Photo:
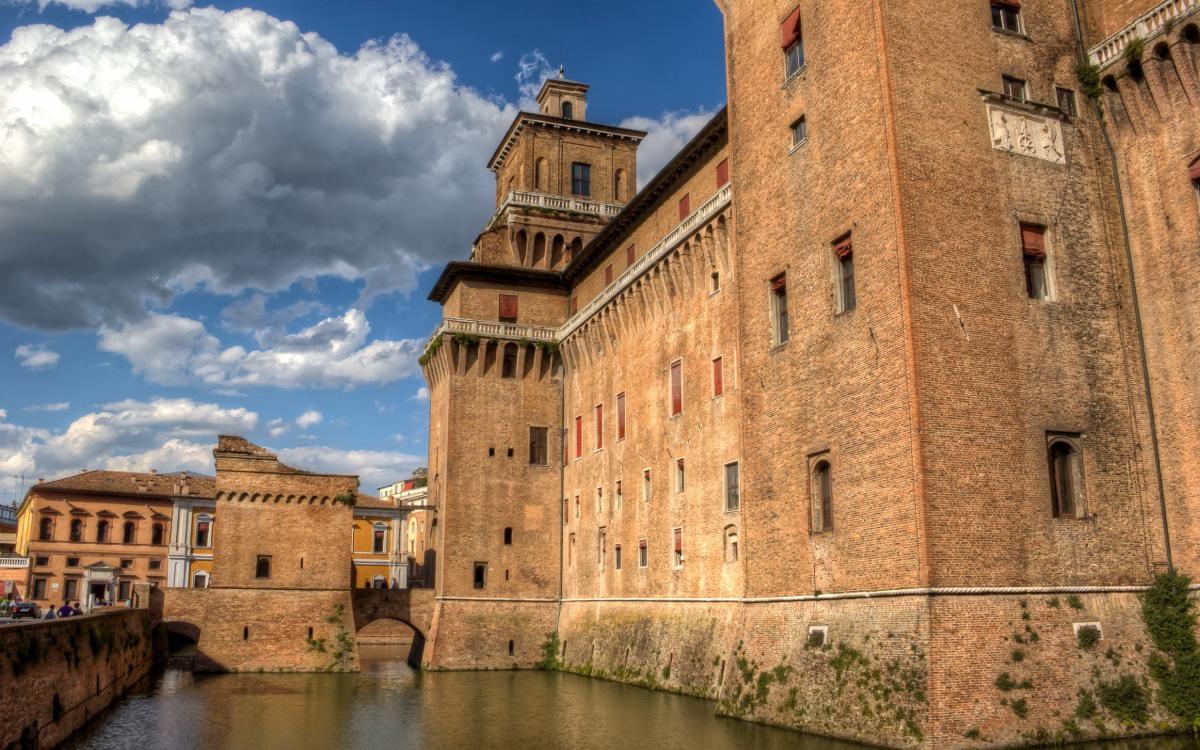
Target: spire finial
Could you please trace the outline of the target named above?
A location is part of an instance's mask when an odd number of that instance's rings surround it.
[[[560,64],[558,71],[558,78],[561,80],[565,80],[565,70],[564,66]]]

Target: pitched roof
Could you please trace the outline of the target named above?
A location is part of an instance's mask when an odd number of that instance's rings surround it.
[[[355,507],[359,508],[378,509],[398,509],[397,505],[391,501],[378,498],[378,497],[358,492],[356,494],[356,503]]]
[[[96,470],[34,485],[31,489],[35,491],[67,491],[110,495],[168,497],[183,495],[210,498],[215,497],[215,478],[191,472],[181,472],[168,474]]]

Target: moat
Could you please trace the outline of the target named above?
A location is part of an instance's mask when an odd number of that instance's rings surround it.
[[[198,675],[168,669],[143,690],[131,693],[94,724],[63,746],[75,750],[222,748],[419,748],[423,750],[450,750],[460,748],[537,748],[541,750],[605,748],[653,748],[657,750],[724,750],[745,749],[854,750],[860,746],[715,716],[711,702],[562,673],[532,672],[419,673],[406,665],[401,652],[389,647],[362,647],[362,674]],[[1084,745],[1092,750],[1200,750],[1200,745],[1188,738],[1162,738],[1144,741]]]

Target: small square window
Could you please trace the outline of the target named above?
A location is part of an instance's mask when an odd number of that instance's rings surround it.
[[[79,567],[80,562],[80,558],[76,557],[67,557],[66,560],[66,567],[71,568]]]
[[[1010,76],[1002,76],[1003,94],[1012,101],[1019,102],[1026,102],[1028,97],[1027,83],[1025,80]]]
[[[802,116],[792,124],[791,128],[792,138],[792,146],[796,147],[807,141],[807,127],[806,118]]]
[[[49,565],[49,556],[35,556],[35,567],[44,567]]]
[[[157,570],[161,569],[162,560],[149,560],[149,570]]]
[[[1019,3],[1005,0],[991,2],[991,10],[992,22],[994,28],[1015,33],[1022,33]]]
[[[828,639],[828,626],[816,625],[808,627],[808,632],[807,645],[812,648],[819,648],[825,646]]]
[[[119,567],[126,569],[133,567],[133,559],[121,559]]]
[[[1072,89],[1061,87],[1056,87],[1056,98],[1058,107],[1063,113],[1069,117],[1075,117],[1078,115],[1077,106],[1077,101],[1075,93]]]

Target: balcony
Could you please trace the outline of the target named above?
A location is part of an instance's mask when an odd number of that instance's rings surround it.
[[[498,322],[456,318],[445,318],[431,336],[435,339],[443,334],[454,334],[458,333],[485,338],[554,342],[558,340],[558,329]]]
[[[29,558],[20,556],[0,555],[0,569],[27,569],[29,566]]]
[[[1089,57],[1092,63],[1102,68],[1107,66],[1120,59],[1127,46],[1134,40],[1139,38],[1147,41],[1165,32],[1169,24],[1173,25],[1184,18],[1193,14],[1200,9],[1200,0],[1165,0],[1121,30],[1090,50]]]
[[[581,198],[552,195],[537,192],[517,191],[510,191],[495,212],[487,228],[492,229],[498,224],[510,208],[533,208],[590,215],[607,220],[614,218],[624,207],[623,205],[604,203]]]

